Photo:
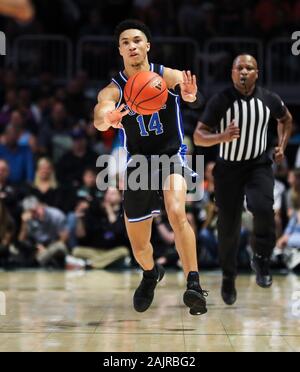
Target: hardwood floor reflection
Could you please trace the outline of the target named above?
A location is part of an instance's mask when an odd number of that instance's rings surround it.
[[[165,351],[189,351],[193,352],[210,351],[300,351],[300,278],[292,273],[288,276],[275,276],[273,287],[266,290],[256,287],[254,275],[240,276],[237,281],[238,302],[230,308],[224,304],[220,296],[220,273],[202,273],[201,280],[203,287],[209,290],[208,305],[208,313],[200,317],[192,317],[182,302],[185,281],[182,273],[168,272],[158,289],[152,307],[143,314],[136,313],[132,307],[132,295],[140,280],[140,274],[136,272],[123,272],[119,273],[103,271],[79,272],[57,272],[23,271],[21,272],[0,272],[0,290],[6,301],[6,315],[0,315],[0,351],[125,351],[129,352],[138,351],[150,352]],[[0,311],[4,309],[2,300]]]

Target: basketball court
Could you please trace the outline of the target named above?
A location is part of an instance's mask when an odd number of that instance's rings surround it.
[[[219,293],[220,277],[219,272],[207,272],[202,274],[203,287],[210,291],[208,299],[208,313],[202,316],[191,317],[182,302],[185,280],[181,273],[169,272],[159,287],[152,307],[146,312],[142,314],[134,312],[132,305],[132,295],[141,278],[139,272],[109,272],[105,271],[83,272],[60,272],[25,271],[21,272],[0,272],[0,286],[6,297],[6,316],[0,316],[0,351],[26,351],[129,352],[227,352],[250,351],[268,352],[282,351],[287,352],[300,351],[300,327],[299,323],[300,311],[300,287],[299,278],[295,275],[284,276],[278,275],[274,277],[274,283],[271,289],[264,290],[256,286],[254,275],[242,275],[237,280],[238,300],[234,306],[228,307],[223,303]]]
[[[186,278],[176,261],[160,283],[157,283],[162,276],[156,265],[151,270],[145,247],[149,250],[151,226],[144,222],[158,213],[160,201],[155,188],[148,206],[146,197],[135,192],[123,199],[135,259],[145,271],[144,292],[148,302],[150,289],[157,285],[154,300],[147,312],[136,312],[133,306],[133,296],[141,281],[141,270],[98,270],[112,266],[101,257],[100,267],[87,256],[74,256],[72,263],[81,261],[80,271],[65,264],[78,247],[90,247],[99,259],[98,252],[124,246],[125,229],[117,234],[111,226],[117,225],[123,207],[114,195],[102,193],[96,179],[100,166],[95,167],[96,158],[115,153],[120,146],[130,153],[145,156],[144,169],[148,178],[148,161],[152,155],[176,155],[181,171],[187,167],[188,175],[196,179],[194,172],[183,163],[187,149],[184,142],[183,126],[191,145],[187,155],[205,156],[205,165],[215,160],[218,154],[210,149],[212,133],[217,134],[224,162],[245,162],[256,160],[268,147],[277,147],[277,160],[286,155],[286,162],[276,168],[274,174],[277,181],[276,240],[283,235],[293,212],[300,214],[300,1],[74,1],[0,0],[0,161],[2,160],[2,182],[0,169],[0,352],[128,352],[157,353],[177,352],[300,352],[300,272],[274,273],[272,288],[258,288],[255,275],[250,272],[239,275],[236,282],[238,296],[233,306],[225,305],[220,294],[222,271],[200,271],[200,288],[194,254],[188,250],[194,245],[194,236],[190,230],[183,235],[184,199],[173,193],[164,193],[166,212],[175,235],[163,219],[156,226],[164,264],[176,244],[188,276]],[[237,244],[218,243],[239,229],[225,228],[222,236],[215,225],[216,209],[213,203],[218,192],[206,176],[206,202],[191,211],[189,220],[197,237],[200,267],[215,267],[218,244],[229,256]],[[242,248],[247,252],[253,237],[275,237],[275,231],[267,232],[274,225],[272,208],[262,209],[263,201],[254,210],[261,219],[254,226],[246,220],[247,244]],[[256,96],[257,71],[259,71],[259,84],[280,96],[279,106],[287,106],[293,115],[295,133],[285,150],[285,139],[289,137],[273,125],[268,132],[270,113],[275,124],[293,125],[288,115],[276,109],[276,97],[264,103],[264,94]],[[239,221],[239,218],[221,212],[228,204],[231,212],[237,210],[235,200],[243,200],[244,186],[236,192],[231,187],[246,175],[233,175],[223,207],[218,206],[223,222]],[[231,103],[224,109],[228,96],[206,121],[201,117],[210,98],[233,82],[235,90]],[[195,292],[191,308],[200,312],[206,299],[208,313],[192,317],[182,299],[188,285],[188,291]],[[50,213],[53,231],[38,200],[30,205],[30,197],[39,195],[44,208],[47,205],[61,214]],[[140,25],[136,23],[118,29],[114,37],[115,27],[127,18],[143,18],[149,25]],[[47,176],[41,177],[38,160],[46,156],[48,160]],[[204,120],[202,143],[195,141],[194,129]],[[296,245],[287,246],[300,252],[300,216],[294,225],[298,225]],[[26,161],[15,158],[17,148],[26,146]],[[93,181],[86,181],[85,170],[98,168]],[[266,204],[271,204],[271,193],[259,190],[255,196],[266,196]],[[268,253],[265,256],[257,251],[256,260],[267,265]],[[221,193],[225,195],[224,175],[220,172]],[[121,171],[112,171],[123,188]],[[47,263],[40,253],[54,253]],[[236,64],[238,57],[252,57]],[[41,225],[46,233],[35,234]],[[255,230],[265,224],[262,235]],[[236,119],[236,128],[226,132]],[[262,274],[270,286],[270,275]],[[50,267],[65,267],[66,270],[47,269]],[[181,116],[180,99],[185,102]],[[58,215],[65,222],[58,226]],[[127,153],[124,156],[124,169],[127,162]]]

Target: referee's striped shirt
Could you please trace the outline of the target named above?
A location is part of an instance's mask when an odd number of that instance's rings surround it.
[[[224,160],[232,162],[238,162],[256,158],[266,151],[267,143],[267,135],[270,116],[279,119],[285,115],[286,111],[286,107],[278,95],[263,88],[257,86],[251,96],[244,96],[237,91],[234,87],[229,88],[211,98],[206,107],[201,119],[202,123],[214,129],[220,133],[224,132],[233,119],[240,129],[240,138],[234,140],[230,142],[220,144],[219,157]]]

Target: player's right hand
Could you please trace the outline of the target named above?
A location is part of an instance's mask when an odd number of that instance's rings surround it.
[[[232,120],[232,121],[228,127],[227,127],[223,133],[223,142],[231,142],[234,140],[239,138],[240,136],[240,131],[239,127],[235,125],[235,120]]]
[[[122,104],[119,108],[108,112],[104,115],[104,119],[105,123],[115,128],[119,129],[123,128],[122,122],[121,122],[123,117],[129,113],[129,110],[127,109],[123,111],[125,104]]]

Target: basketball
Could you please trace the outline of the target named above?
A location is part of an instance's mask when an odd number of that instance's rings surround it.
[[[142,115],[150,115],[160,110],[165,104],[167,100],[168,96],[168,92],[167,88],[166,83],[161,76],[154,72],[148,71],[141,71],[129,78],[125,86],[124,91],[124,97],[127,104],[130,109],[135,112]]]

